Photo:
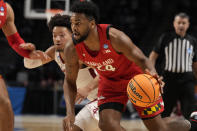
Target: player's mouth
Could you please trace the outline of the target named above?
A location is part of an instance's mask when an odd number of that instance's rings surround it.
[[[61,46],[61,44],[54,44],[57,46]]]
[[[75,32],[73,33],[74,37],[79,37],[81,35],[77,32]]]

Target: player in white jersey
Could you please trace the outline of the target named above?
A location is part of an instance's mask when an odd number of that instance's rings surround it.
[[[97,99],[97,90],[98,78],[95,73],[93,69],[89,68],[82,68],[84,69],[80,69],[78,74],[77,81],[78,94],[77,95],[77,100],[81,101],[83,98],[87,96],[87,97],[91,102],[84,107],[77,115],[75,121],[75,126],[73,127],[73,131],[78,131],[82,130],[87,131],[94,131],[99,130],[98,123],[99,118],[97,102],[96,97]],[[38,59],[37,60],[33,59],[24,58],[24,66],[29,69],[38,67],[44,64],[51,62],[51,61],[55,60],[63,72],[65,72],[65,68],[64,57],[63,51],[65,46],[66,41],[71,38],[72,34],[71,35],[70,21],[70,17],[66,15],[55,14],[57,15],[53,16],[49,22],[49,30],[52,32],[54,45],[53,45],[46,50],[45,53],[46,60],[42,60]],[[28,44],[26,44],[27,49],[28,48]]]

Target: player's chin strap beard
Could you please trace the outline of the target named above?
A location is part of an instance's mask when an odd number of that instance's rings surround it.
[[[86,33],[84,34],[86,35],[81,36],[80,39],[76,40],[78,39],[75,39],[76,43],[79,43],[84,41],[84,39],[85,41],[89,34],[89,30],[91,29],[88,29]]]

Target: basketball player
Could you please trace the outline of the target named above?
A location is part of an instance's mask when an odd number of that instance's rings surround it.
[[[72,13],[71,20],[71,27],[73,34],[72,38],[67,42],[64,50],[65,54],[66,66],[66,74],[64,84],[65,97],[67,110],[67,115],[64,120],[64,129],[68,131],[72,130],[75,119],[75,113],[74,108],[76,93],[77,92],[76,85],[76,81],[80,65],[79,64],[79,60],[88,66],[95,68],[99,75],[98,99],[99,113],[99,126],[102,131],[121,131],[125,130],[120,126],[121,114],[125,107],[128,100],[127,94],[126,90],[128,82],[132,77],[138,74],[145,72],[147,68],[152,75],[158,80],[163,88],[162,80],[156,73],[155,69],[152,64],[139,48],[135,46],[128,36],[122,32],[106,24],[97,24],[98,20],[98,9],[96,5],[91,2],[83,1],[85,2],[75,2],[71,9]],[[162,98],[161,98],[152,105],[152,106],[145,108],[135,106],[135,107],[147,128],[151,131],[173,131],[171,130],[187,131],[190,129],[190,125],[189,121],[185,120],[181,120],[177,121],[169,119],[165,121],[162,119],[160,114],[164,109]],[[155,109],[157,105],[159,108]]]
[[[18,33],[14,23],[14,13],[12,7],[7,3],[6,3],[2,0],[0,0],[0,27],[5,35],[7,39],[9,44],[19,55],[33,59],[42,58],[40,59],[45,59],[41,52],[37,51],[32,51],[31,49],[36,49],[34,45],[29,43],[29,44],[31,47],[32,48],[29,50],[23,49],[19,46],[23,43],[25,43]],[[14,125],[14,116],[8,94],[6,89],[6,85],[1,75],[0,76],[0,131],[13,131]]]
[[[78,131],[82,130],[89,131],[95,131],[99,129],[98,124],[99,115],[98,114],[97,99],[96,101],[97,95],[97,89],[94,89],[98,87],[98,78],[94,72],[94,70],[90,68],[82,68],[84,69],[80,69],[78,76],[77,82],[77,86],[79,94],[79,96],[81,95],[85,96],[83,92],[86,91],[86,94],[90,94],[87,97],[91,102],[84,107],[77,115],[75,119],[75,125],[73,129],[73,131]],[[45,52],[46,57],[47,55],[47,59],[43,60],[39,59],[35,60],[24,58],[24,66],[27,68],[35,68],[52,61],[53,61],[54,59],[64,73],[65,71],[64,56],[63,52],[65,45],[66,41],[71,37],[70,16],[64,15],[57,14],[51,18],[48,25],[51,32],[52,32],[54,45],[50,46]],[[27,44],[23,47],[28,48],[29,44]],[[93,78],[96,77],[95,79]]]

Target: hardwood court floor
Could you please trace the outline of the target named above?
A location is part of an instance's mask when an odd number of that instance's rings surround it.
[[[15,116],[15,130],[13,131],[62,131],[62,121],[63,117],[55,116],[47,116],[29,115],[26,115],[22,116]],[[121,123],[122,126],[128,131],[147,131],[141,120],[122,120]]]

